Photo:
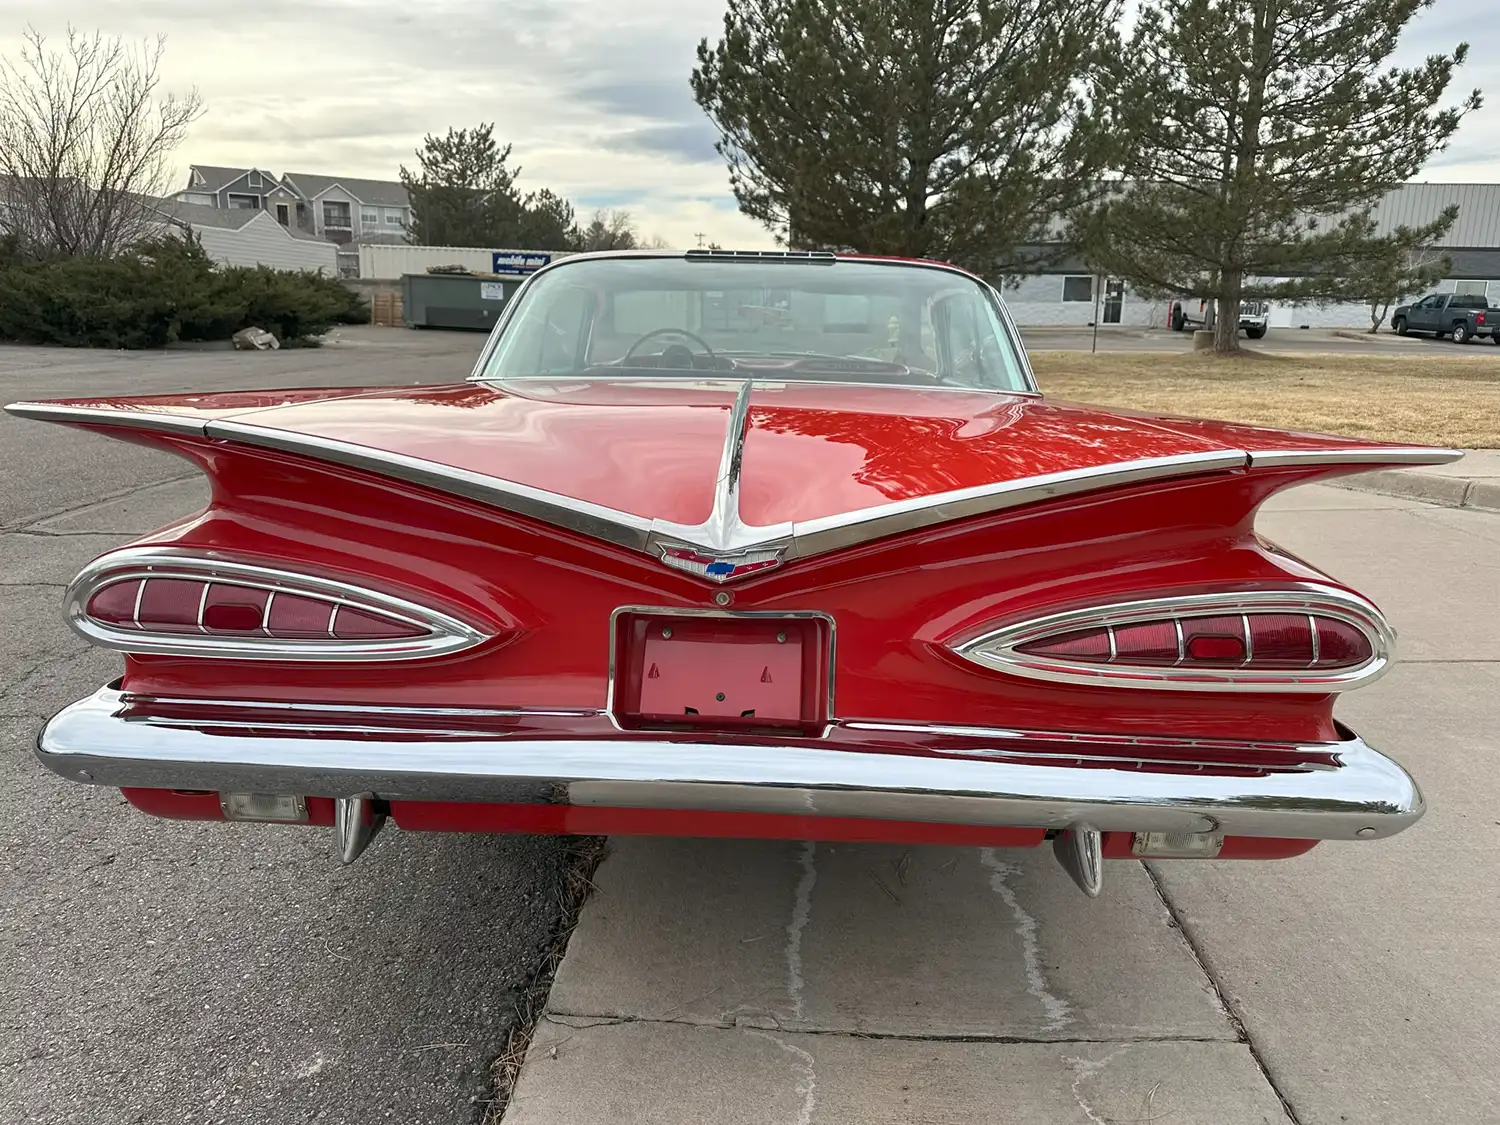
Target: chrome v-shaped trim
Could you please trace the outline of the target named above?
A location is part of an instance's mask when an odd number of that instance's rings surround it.
[[[258,425],[243,418],[195,420],[177,414],[46,403],[15,403],[4,408],[15,416],[75,424],[152,430],[255,446],[349,466],[476,501],[658,558],[674,547],[722,560],[771,558],[778,562],[810,557],[913,530],[1050,499],[1149,481],[1257,466],[1336,464],[1442,464],[1462,457],[1460,451],[1408,447],[1276,451],[1259,455],[1233,448],[1142,459],[1045,474],[903,500],[801,522],[752,527],[739,516],[739,486],[754,380],[743,380],[730,411],[710,516],[702,525],[685,525],[652,519],[485,474],[354,443]],[[760,571],[703,576],[715,581],[733,580]]]
[[[706,522],[693,526],[653,520],[647,548],[668,564],[720,583],[779,565],[792,547],[795,527],[792,523],[756,528],[742,522],[739,511],[739,488],[754,380],[742,380],[728,418],[716,483],[712,509]]]

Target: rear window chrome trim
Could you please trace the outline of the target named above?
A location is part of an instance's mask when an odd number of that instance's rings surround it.
[[[978,285],[997,312],[1027,386],[1024,390],[997,392],[987,388],[942,388],[984,392],[1041,395],[1024,343],[1002,295],[998,289],[973,273],[951,264],[926,260],[835,254],[829,259],[780,258],[778,264],[798,264],[824,267],[844,261],[893,268],[922,269],[948,273],[965,278]],[[648,259],[661,260],[677,258],[687,264],[689,251],[598,251],[572,254],[558,258],[525,278],[505,306],[489,335],[466,381],[502,384],[509,381],[486,376],[485,371],[505,329],[538,277],[572,264],[609,259],[635,260]],[[830,385],[887,386],[891,384],[835,383],[830,381]],[[696,263],[714,259],[696,257],[690,260]]]

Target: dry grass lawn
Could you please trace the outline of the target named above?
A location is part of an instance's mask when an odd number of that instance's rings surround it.
[[[1232,358],[1172,353],[1113,353],[1033,352],[1030,357],[1043,392],[1065,400],[1381,440],[1473,448],[1500,448],[1500,349],[1482,346],[1482,356],[1377,356],[1244,354]]]

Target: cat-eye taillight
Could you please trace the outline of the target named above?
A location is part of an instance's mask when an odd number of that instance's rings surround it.
[[[1369,682],[1388,669],[1395,635],[1377,609],[1362,598],[1327,586],[1292,589],[1152,598],[1072,609],[1003,626],[954,646],[960,655],[987,668],[1033,678],[1107,686],[1209,690],[1328,692],[1344,690]]]
[[[466,649],[487,639],[488,634],[446,612],[343,581],[173,548],[125,549],[96,559],[70,586],[64,603],[71,627],[93,643],[129,652],[263,660],[397,660],[433,657]]]

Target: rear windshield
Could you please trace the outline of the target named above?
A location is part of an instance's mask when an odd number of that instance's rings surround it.
[[[941,385],[1020,391],[1032,390],[1018,347],[1007,330],[992,290],[967,275],[943,268],[847,260],[698,260],[679,256],[567,260],[536,278],[518,298],[479,377],[497,380],[565,375],[662,378],[713,375],[774,380]]]

